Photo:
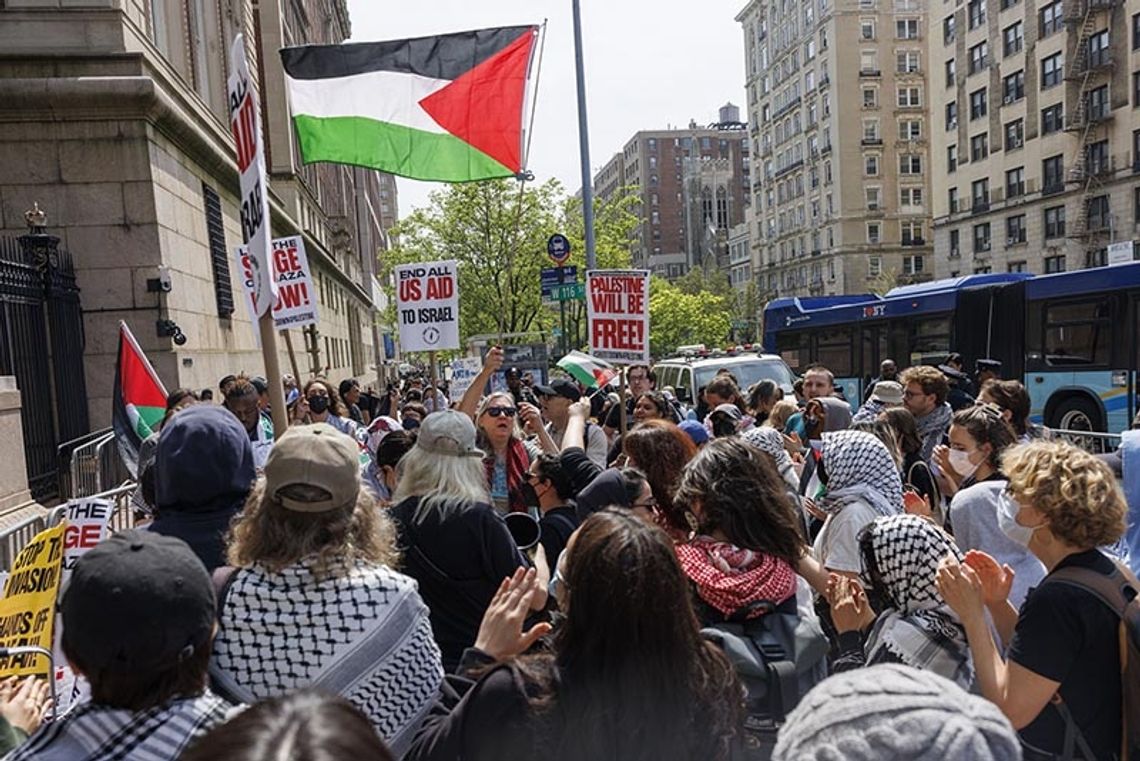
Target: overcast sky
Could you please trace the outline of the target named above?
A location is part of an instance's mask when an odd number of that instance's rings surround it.
[[[717,121],[717,109],[731,99],[745,113],[743,33],[733,17],[745,6],[747,0],[707,0],[695,3],[676,0],[582,0],[582,15],[587,89],[591,166],[595,172],[638,130],[687,125],[692,118],[702,125]],[[581,186],[580,177],[571,0],[348,0],[354,41],[397,39],[488,27],[548,22],[545,49],[541,69],[529,165],[538,182],[557,176],[571,194]],[[425,203],[435,184],[399,179],[400,216]]]

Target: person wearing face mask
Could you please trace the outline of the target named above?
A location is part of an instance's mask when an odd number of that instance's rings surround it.
[[[575,507],[571,501],[572,489],[570,477],[563,467],[560,455],[542,454],[535,459],[524,477],[525,481],[522,486],[523,498],[528,507],[540,511],[540,541],[545,551],[545,556],[553,562],[558,558],[579,523]]]
[[[950,447],[942,458],[955,473],[961,484],[950,503],[948,521],[958,546],[963,551],[978,550],[986,552],[1015,571],[1014,585],[1009,597],[1015,605],[1020,605],[1031,587],[1037,584],[1044,575],[1044,567],[1025,547],[1012,541],[1001,532],[998,523],[998,511],[1007,480],[1000,468],[1001,458],[1008,449],[1017,443],[1016,434],[1003,418],[999,409],[991,405],[979,405],[955,413],[949,433]],[[941,479],[946,488],[954,489],[953,481]]]
[[[335,387],[323,380],[313,379],[305,385],[298,411],[306,424],[326,423],[342,433],[356,438],[357,425],[346,414]]]
[[[381,506],[389,505],[398,482],[397,466],[400,460],[415,444],[415,435],[403,429],[393,418],[381,416],[373,420],[369,427],[366,445],[370,458],[369,464],[362,472],[364,484],[371,492]]]
[[[1117,542],[1125,531],[1126,502],[1109,468],[1093,456],[1068,443],[1041,441],[1013,447],[1001,461],[1009,482],[998,511],[998,522],[1006,537],[1031,551],[1048,569],[1048,575],[1029,593],[1019,612],[1007,599],[1015,573],[984,553],[968,552],[964,565],[949,557],[943,560],[936,575],[939,592],[964,623],[981,694],[997,705],[1019,732],[1026,759],[1081,758],[1110,759],[1120,757],[1122,746],[1122,676],[1119,640],[1120,616],[1086,585],[1103,576],[1114,586],[1129,583],[1111,559],[1096,548]],[[986,611],[1007,650],[1006,659],[994,641]]]

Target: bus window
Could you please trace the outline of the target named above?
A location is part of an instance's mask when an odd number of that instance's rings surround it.
[[[810,335],[806,332],[797,332],[795,333],[782,333],[777,336],[777,351],[792,370],[801,374],[813,361],[810,350]]]
[[[1045,324],[1045,358],[1048,366],[1057,367],[1108,365],[1110,361],[1111,339],[1110,302],[1106,300],[1049,305],[1046,309]]]
[[[949,317],[934,318],[917,320],[913,323],[909,355],[909,366],[924,365],[937,365],[943,362],[951,350],[950,345],[951,323]]]
[[[815,361],[827,368],[837,377],[851,377],[853,361],[852,338],[852,331],[848,328],[842,329],[824,330],[817,333],[817,349],[815,353]]]

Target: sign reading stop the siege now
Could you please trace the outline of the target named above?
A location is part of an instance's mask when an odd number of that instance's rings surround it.
[[[273,314],[276,330],[302,327],[319,322],[319,315],[314,288],[303,240],[299,235],[272,240],[272,253],[270,261],[278,293],[273,309]],[[255,325],[258,317],[254,305],[254,275],[247,247],[243,246],[235,250],[238,269],[242,276],[245,299]]]
[[[460,348],[459,335],[459,302],[457,261],[450,260],[396,266],[394,273],[397,291],[397,314],[401,347],[404,352],[433,351]]]
[[[249,246],[255,311],[257,316],[265,315],[274,305],[277,294],[276,283],[272,276],[270,260],[271,250],[269,235],[269,212],[266,172],[262,133],[256,88],[251,81],[243,35],[239,34],[235,38],[231,51],[231,74],[228,79],[227,90],[230,121],[236,149],[236,158],[240,176],[240,216],[243,242]]]
[[[649,344],[649,272],[644,270],[592,270],[586,274],[586,297],[588,309],[590,353],[597,358],[619,363],[648,362],[650,357]]]

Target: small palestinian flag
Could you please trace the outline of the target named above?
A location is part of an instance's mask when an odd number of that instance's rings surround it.
[[[526,112],[528,82],[539,28],[519,26],[456,33],[433,37],[389,41],[294,47],[281,50],[292,115],[304,163],[329,162],[361,166],[419,180],[462,182],[514,176],[523,170],[524,116]]]
[[[587,388],[598,388],[604,386],[617,377],[617,371],[613,366],[588,354],[577,351],[571,351],[557,362],[557,366],[569,373],[572,377]]]
[[[116,366],[112,417],[113,427],[121,456],[132,474],[137,474],[138,452],[142,442],[157,430],[165,412],[167,392],[154,369],[140,348],[125,322],[120,322],[120,329],[118,358]]]

